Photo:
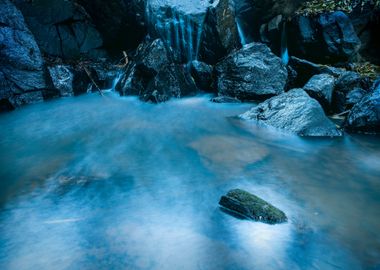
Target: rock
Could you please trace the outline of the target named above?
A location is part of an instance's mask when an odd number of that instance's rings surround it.
[[[335,79],[333,76],[326,74],[321,74],[317,75],[314,75],[304,87],[303,89],[309,94],[309,96],[317,100],[321,105],[324,108],[325,112],[329,111],[331,106],[332,96],[334,89],[335,83]]]
[[[149,101],[157,103],[168,101],[171,98],[180,98],[186,96],[194,95],[197,90],[196,86],[192,78],[190,78],[182,65],[172,64],[160,70],[158,74],[154,78],[140,96],[141,99],[145,101]]]
[[[196,1],[185,0],[180,2],[173,0],[153,0],[147,2],[147,18],[149,35],[153,38],[159,38],[163,40],[168,47],[172,47],[174,51],[179,53],[179,63],[187,63],[196,60],[200,60],[209,64],[213,64],[236,47],[239,43],[237,30],[234,15],[234,10],[229,0],[217,0],[213,1],[195,0]]]
[[[48,67],[48,69],[53,86],[59,93],[62,97],[72,96],[74,95],[73,84],[73,80],[74,76],[70,70],[71,69],[69,66],[65,65],[58,65],[54,66]]]
[[[22,14],[9,0],[1,0],[0,3],[0,100],[3,100],[3,103],[9,103],[15,107],[23,104],[30,103],[39,102],[43,96],[42,93],[46,88],[44,69],[44,63],[39,49],[35,41],[33,36],[26,25]]]
[[[355,88],[349,92],[346,97],[346,100],[345,105],[347,109],[350,109],[362,99],[363,99],[364,96],[368,94],[368,90],[365,90],[361,88]]]
[[[239,99],[231,97],[221,96],[217,96],[219,97],[215,97],[211,99],[212,102],[217,103],[241,103],[241,101]]]
[[[146,35],[147,31],[145,23],[145,6],[147,2],[146,0],[111,0],[106,3],[102,0],[79,0],[78,2],[82,5],[91,16],[96,27],[102,35],[104,42],[104,46],[110,51],[114,53],[119,52],[122,50],[126,50],[135,49],[143,40]]]
[[[159,38],[151,42],[146,42],[139,47],[135,56],[128,66],[124,76],[121,80],[118,90],[124,95],[138,95],[143,101],[159,102],[163,102],[168,100],[173,97],[178,98],[195,94],[197,90],[195,83],[183,65],[174,63],[173,56],[171,52]]]
[[[348,16],[340,11],[330,13],[323,13],[316,16],[297,16],[292,19],[289,26],[289,53],[298,57],[304,58],[308,60],[326,64],[340,62],[345,62],[355,57],[360,49],[361,43]]]
[[[353,107],[348,116],[346,120],[345,127],[348,131],[355,132],[380,133],[380,82],[379,84],[375,84],[373,92],[368,94],[363,98],[355,105]]]
[[[287,70],[281,59],[273,54],[266,45],[259,43],[252,43],[245,46],[241,49],[229,55],[216,65],[217,87],[219,95],[224,96],[235,97],[243,101],[263,99],[283,93],[287,80]]]
[[[338,130],[334,124],[328,119],[319,103],[314,99],[308,96],[306,92],[302,89],[293,89],[288,92],[272,98],[263,102],[240,116],[240,119],[254,121],[259,124],[269,126],[288,132],[304,136],[322,137],[324,136],[329,137],[342,136],[342,132]]]
[[[346,72],[346,70],[329,66],[316,64],[312,62],[292,56],[290,57],[289,66],[294,69],[297,75],[292,81],[291,85],[295,88],[301,88],[309,81],[312,76],[319,74],[327,74],[331,75],[335,77],[339,77]]]
[[[334,90],[332,102],[334,112],[341,113],[347,110],[351,107],[347,102],[347,96],[350,92],[356,88],[366,89],[370,89],[369,79],[363,77],[359,74],[355,72],[349,71],[342,74],[336,83],[335,92]]]
[[[82,55],[93,57],[97,57],[102,54],[101,49],[103,45],[103,41],[101,36],[92,23],[90,18],[82,6],[72,1],[58,0],[44,1],[46,0],[38,0],[30,1],[16,0],[15,2],[18,7],[24,14],[26,21],[38,44],[42,52],[51,56],[56,56],[67,59],[78,58]]]
[[[246,191],[239,189],[235,189],[230,191],[224,196],[222,196],[219,202],[220,205],[228,210],[238,214],[246,218],[270,224],[277,224],[286,222],[287,220],[285,213],[269,203],[258,197]]]
[[[194,80],[197,87],[202,90],[208,91],[212,91],[213,89],[213,68],[212,66],[202,62],[196,60],[191,62],[191,74]]]

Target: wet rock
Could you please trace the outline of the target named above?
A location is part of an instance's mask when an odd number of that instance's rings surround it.
[[[341,113],[351,108],[350,104],[347,104],[347,95],[356,88],[360,88],[365,90],[370,88],[370,83],[368,78],[362,77],[359,73],[349,71],[342,74],[337,81],[335,89],[333,96],[332,103],[334,112]]]
[[[128,66],[118,88],[123,95],[138,95],[143,101],[160,102],[168,101],[171,97],[178,98],[195,94],[197,92],[197,88],[193,80],[183,65],[175,63],[171,50],[167,48],[162,40],[157,39],[151,42],[148,41],[140,46],[135,56]]]
[[[49,74],[54,88],[59,92],[60,96],[65,97],[74,95],[73,84],[73,80],[74,76],[71,71],[69,66],[65,65],[58,65],[54,66],[48,67]]]
[[[104,54],[101,50],[103,43],[101,36],[92,23],[90,18],[82,6],[72,1],[58,0],[45,1],[41,0],[30,1],[16,0],[15,2],[18,7],[24,14],[26,21],[38,44],[42,52],[48,55],[61,57],[66,59],[77,58],[83,55],[97,57]]]
[[[208,91],[212,91],[213,89],[213,68],[212,66],[202,62],[198,61],[192,61],[191,64],[191,75],[193,78],[197,87],[202,90]]]
[[[280,58],[274,55],[266,45],[259,43],[252,43],[245,46],[241,49],[231,54],[216,65],[217,87],[219,95],[224,96],[235,97],[243,101],[263,99],[283,93],[287,82],[287,70]]]
[[[330,13],[325,13],[315,16],[297,16],[290,21],[289,35],[289,50],[290,54],[313,61],[320,63],[328,63],[345,62],[355,57],[360,49],[361,43],[348,16],[340,11]]]
[[[26,25],[22,14],[9,0],[1,0],[0,3],[0,100],[7,100],[15,107],[22,104],[38,102],[42,96],[41,92],[46,88],[44,69],[44,63],[39,49],[35,41],[33,36]]]
[[[353,107],[348,116],[346,120],[345,126],[348,131],[357,132],[380,133],[380,81],[374,86],[374,91],[368,94],[363,98],[355,105]]]
[[[324,109],[326,113],[329,111],[331,106],[332,96],[334,90],[335,82],[335,77],[332,76],[327,74],[320,74],[318,75],[314,75],[304,87],[303,89],[313,98],[317,100],[321,105]]]
[[[235,189],[230,191],[224,196],[222,196],[219,202],[220,205],[230,211],[246,218],[270,224],[274,224],[283,223],[287,221],[285,213],[269,203],[258,197],[246,191],[239,189]]]
[[[241,103],[241,101],[239,99],[231,97],[221,96],[217,96],[219,97],[215,97],[211,99],[212,102],[217,103]]]
[[[172,64],[167,66],[160,70],[158,74],[154,78],[140,96],[141,99],[145,101],[149,101],[157,103],[168,101],[171,98],[180,98],[186,96],[194,95],[197,91],[196,85],[192,79],[185,70],[184,66],[176,64]]]
[[[355,88],[349,92],[346,97],[346,103],[345,101],[346,108],[350,109],[351,108],[361,100],[364,96],[368,94],[368,90],[365,90],[361,88]]]
[[[338,130],[334,124],[328,119],[319,103],[308,95],[303,89],[293,89],[288,92],[265,101],[244,114],[240,115],[240,119],[252,121],[268,126],[274,127],[281,130],[303,136],[323,137],[324,136],[329,137],[342,136],[342,132]]]

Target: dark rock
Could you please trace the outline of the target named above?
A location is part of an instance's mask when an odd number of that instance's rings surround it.
[[[39,102],[42,96],[41,92],[46,88],[44,69],[44,63],[39,49],[35,41],[33,36],[25,24],[23,16],[19,10],[8,0],[1,0],[0,3],[0,100],[7,100],[15,107],[23,104],[30,103]]]
[[[148,1],[142,0],[111,0],[106,3],[102,0],[79,0],[78,2],[83,5],[83,6],[90,15],[93,20],[96,27],[103,36],[104,46],[110,51],[115,53],[123,50],[134,49],[141,43],[147,32],[145,21],[145,6]]]
[[[350,92],[356,88],[366,89],[370,89],[369,79],[364,77],[357,73],[348,71],[348,72],[343,73],[343,75],[337,80],[332,102],[334,112],[339,113],[344,112],[351,107],[347,104],[347,96]]]
[[[222,196],[219,202],[220,205],[230,211],[238,214],[246,218],[270,224],[274,224],[283,223],[287,221],[285,213],[269,203],[258,197],[246,191],[239,189],[235,189],[230,191],[224,196]]]
[[[216,65],[217,85],[218,95],[225,96],[235,97],[243,101],[250,100],[264,99],[276,95],[283,93],[287,80],[287,70],[281,59],[273,54],[266,45],[259,43],[252,43],[245,46],[241,49],[231,54]]]
[[[211,99],[212,102],[217,103],[241,103],[241,101],[239,99],[230,97],[222,96],[217,96],[219,97],[215,97]]]
[[[335,83],[335,79],[336,78],[331,75],[325,74],[321,74],[317,75],[314,75],[304,87],[303,89],[313,98],[317,100],[321,105],[324,109],[326,113],[329,111],[331,106],[332,96],[334,89]]]
[[[344,69],[323,65],[316,64],[312,62],[292,56],[290,58],[289,65],[297,74],[296,78],[293,79],[291,85],[296,88],[301,88],[309,81],[312,76],[319,74],[327,74],[331,75],[335,77],[339,77],[346,72]]]
[[[202,90],[208,91],[212,91],[213,89],[213,68],[212,66],[202,62],[198,61],[192,61],[191,64],[191,74],[194,80],[197,87]]]
[[[48,67],[49,74],[54,88],[55,89],[59,92],[60,96],[65,97],[74,95],[73,84],[74,75],[71,71],[71,67],[70,66],[62,65],[58,65],[54,66]]]
[[[138,49],[134,58],[129,64],[118,88],[123,95],[138,95],[143,101],[160,102],[168,101],[171,97],[178,98],[191,95],[196,93],[197,88],[193,80],[183,65],[174,63],[173,57],[171,52],[160,39],[142,44]]]
[[[67,59],[77,58],[82,55],[93,56],[98,56],[98,49],[102,48],[103,42],[101,36],[92,23],[90,18],[83,7],[71,1],[59,0],[37,0],[31,1],[15,0],[16,4],[24,14],[26,21],[36,40],[42,52],[51,56],[56,56]]]
[[[348,131],[357,132],[380,133],[380,84],[378,85],[375,84],[375,88],[373,92],[368,94],[363,98],[355,105],[353,107],[348,116],[346,120],[345,127]]]
[[[176,64],[172,64],[160,70],[159,72],[149,84],[147,88],[143,92],[140,98],[145,101],[149,101],[157,103],[167,101],[171,98],[179,98],[195,94],[197,90],[195,83],[185,70],[185,68],[181,65]]]
[[[350,109],[351,108],[361,100],[364,96],[368,94],[368,90],[365,90],[361,88],[355,88],[349,92],[346,97],[346,104],[345,102],[346,108]]]
[[[319,103],[314,99],[308,96],[306,92],[302,89],[293,89],[288,92],[272,98],[263,102],[249,111],[241,115],[240,118],[246,120],[254,121],[260,124],[270,126],[289,132],[297,134],[301,136],[315,136],[320,137],[325,136],[329,137],[342,136],[342,132],[338,130],[334,124],[328,119]]]
[[[356,57],[361,45],[360,39],[357,36],[354,28],[348,16],[340,11],[330,13],[325,13],[315,16],[297,16],[290,21],[289,38],[289,50],[290,54],[313,61],[320,63],[328,63],[345,62],[355,57]]]
[[[0,113],[3,112],[11,111],[15,109],[13,105],[12,105],[8,99],[0,99]]]

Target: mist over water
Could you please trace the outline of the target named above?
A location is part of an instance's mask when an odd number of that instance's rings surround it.
[[[206,96],[171,101],[157,105],[142,103],[134,98],[121,98],[110,92],[103,98],[96,94],[62,99],[25,107],[12,113],[0,115],[0,269],[344,269],[377,269],[380,265],[380,137],[348,135],[338,139],[305,139],[239,121],[232,117],[248,110],[252,104],[212,104]],[[289,223],[274,226],[237,219],[222,212],[218,207],[219,197],[232,188],[242,188],[267,200],[284,211],[289,217]]]

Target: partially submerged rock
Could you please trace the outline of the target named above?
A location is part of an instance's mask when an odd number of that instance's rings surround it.
[[[284,212],[280,210],[274,206],[260,198],[246,191],[239,189],[230,190],[226,195],[222,196],[219,202],[220,205],[228,210],[238,214],[246,218],[255,220],[270,224],[274,224],[283,223],[287,221],[287,217]]]
[[[217,88],[219,95],[224,96],[236,97],[241,100],[252,100],[263,99],[283,93],[287,80],[287,70],[281,59],[272,53],[266,45],[259,43],[252,43],[245,46],[240,50],[233,53],[228,56],[216,65],[217,83]]]
[[[244,114],[240,115],[240,119],[255,121],[260,124],[270,126],[289,132],[297,134],[301,136],[329,137],[342,136],[342,132],[328,119],[319,103],[314,99],[308,96],[306,92],[302,89],[293,89],[288,92],[272,98],[260,104]]]

